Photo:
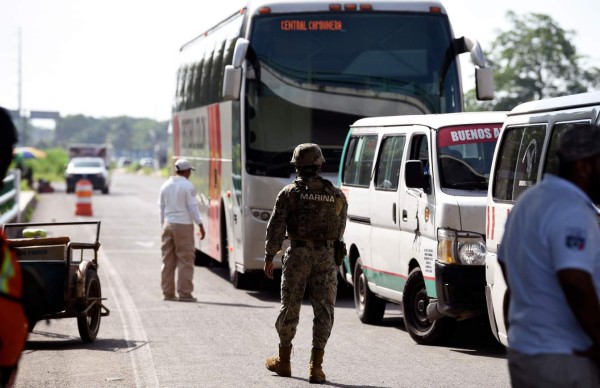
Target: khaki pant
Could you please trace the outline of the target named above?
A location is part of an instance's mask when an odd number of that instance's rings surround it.
[[[180,298],[184,298],[191,297],[193,289],[193,276],[195,256],[194,235],[194,229],[193,224],[170,224],[165,222],[163,226],[162,235],[162,259],[163,263],[161,273],[161,284],[164,297],[175,297],[175,271],[177,268],[177,292]]]
[[[560,354],[550,354],[528,355],[509,349],[508,352],[508,363],[512,387],[516,388],[527,387],[525,388],[580,387],[600,387],[599,373],[597,365],[591,360],[585,357],[572,355]]]

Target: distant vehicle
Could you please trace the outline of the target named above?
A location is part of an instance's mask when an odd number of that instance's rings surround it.
[[[151,158],[141,158],[139,162],[140,166],[141,167],[145,167],[154,168],[154,160]]]
[[[117,163],[117,167],[120,168],[126,167],[131,165],[133,162],[131,158],[127,157],[122,157],[118,159]]]
[[[65,172],[66,188],[67,193],[71,193],[75,191],[75,187],[77,182],[82,179],[88,179],[92,184],[94,190],[101,190],[103,194],[109,194],[110,176],[103,157],[77,157],[70,160]]]
[[[110,166],[112,146],[109,144],[69,144],[68,147],[69,160],[78,157],[99,157],[103,159],[106,166]]]

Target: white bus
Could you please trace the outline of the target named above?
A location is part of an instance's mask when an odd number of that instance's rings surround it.
[[[314,1],[269,1],[253,2],[183,46],[181,52],[172,122],[174,158],[186,158],[197,168],[191,179],[197,188],[201,211],[207,228],[207,239],[195,242],[201,257],[214,259],[229,267],[231,280],[235,287],[249,287],[263,267],[265,230],[277,193],[294,178],[290,161],[293,149],[298,143],[313,142],[321,145],[326,161],[323,170],[325,176],[335,179],[349,126],[359,118],[371,116],[460,112],[464,109],[458,55],[469,51],[476,68],[476,88],[479,100],[493,98],[492,74],[477,43],[465,38],[455,39],[445,8],[437,1],[378,1],[367,3]]]

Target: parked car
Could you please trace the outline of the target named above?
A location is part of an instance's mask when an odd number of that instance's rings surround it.
[[[143,157],[145,158],[141,158],[139,162],[141,168],[142,167],[154,168],[154,162],[153,158]]]
[[[117,167],[119,168],[123,168],[129,166],[133,163],[132,159],[128,157],[120,157],[117,162]]]
[[[94,190],[101,190],[103,194],[109,194],[110,175],[103,158],[97,157],[77,157],[70,160],[65,172],[66,188],[67,193],[71,193],[75,191],[75,187],[78,181],[82,179],[88,179],[92,184]]]

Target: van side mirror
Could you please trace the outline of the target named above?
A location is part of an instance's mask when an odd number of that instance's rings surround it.
[[[232,59],[232,64],[225,66],[222,95],[225,100],[239,100],[240,96],[242,77],[242,65],[246,56],[249,46],[249,41],[243,38],[239,38],[236,42]]]
[[[420,160],[408,160],[405,165],[405,178],[406,186],[410,188],[419,188],[424,190],[428,194],[430,194],[430,175],[425,173],[424,163]]]

